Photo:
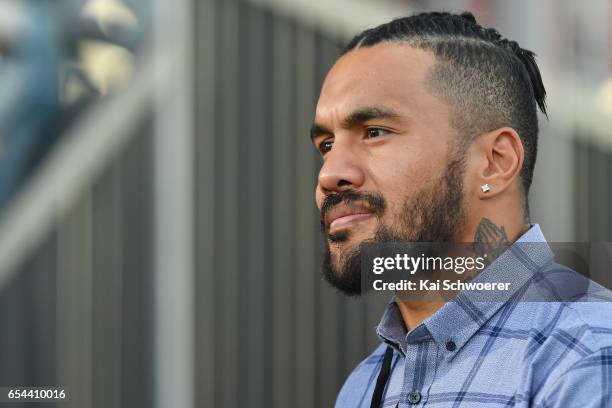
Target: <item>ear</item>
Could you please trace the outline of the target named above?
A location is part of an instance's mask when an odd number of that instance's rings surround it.
[[[519,183],[514,183],[519,177],[524,160],[524,150],[522,142],[517,132],[513,129],[508,127],[503,127],[482,135],[475,140],[476,147],[480,157],[478,169],[478,174],[481,186],[487,184],[491,190],[487,191],[479,190],[479,196],[484,199],[494,196]]]

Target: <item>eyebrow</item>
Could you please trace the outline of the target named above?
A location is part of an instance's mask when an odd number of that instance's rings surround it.
[[[392,109],[386,107],[374,106],[368,106],[366,107],[359,108],[349,114],[342,122],[342,128],[349,129],[373,119],[381,119],[398,118],[399,114]],[[314,123],[311,128],[310,133],[311,141],[318,137],[325,134],[332,134],[332,132],[318,124]]]

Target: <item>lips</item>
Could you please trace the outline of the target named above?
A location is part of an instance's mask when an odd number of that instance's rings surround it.
[[[361,206],[341,204],[338,204],[329,211],[326,216],[326,222],[327,226],[330,231],[345,227],[369,218],[373,216],[373,212]]]

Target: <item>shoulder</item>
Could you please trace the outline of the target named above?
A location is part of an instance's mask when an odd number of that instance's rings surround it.
[[[594,300],[589,300],[585,299],[580,301],[572,302],[566,304],[567,311],[564,318],[560,324],[561,328],[565,329],[573,333],[580,338],[590,350],[595,351],[603,348],[612,347],[612,301]]]
[[[370,403],[370,399],[375,385],[378,372],[387,346],[381,343],[372,353],[356,366],[346,380],[339,393],[336,402],[336,408],[340,408],[349,407],[353,408],[362,406],[369,407]]]
[[[588,354],[579,358],[552,379],[545,382],[540,391],[534,400],[534,407],[565,407],[570,406],[593,407],[604,407],[612,406],[612,346],[605,346],[594,350]]]
[[[559,323],[552,334],[555,338],[558,359],[557,368],[544,382],[539,398],[543,406],[552,407],[577,406],[610,406],[612,399],[612,302],[603,300],[599,297],[586,297],[578,301],[565,304],[565,312]]]
[[[610,293],[607,289],[595,285],[596,291],[590,291],[570,302],[539,302],[518,304],[513,315],[516,325],[521,321],[529,335],[524,349],[523,360],[528,366],[530,389],[535,392],[534,398],[535,406],[559,407],[564,406],[587,406],[590,401],[595,400],[607,403],[603,399],[612,392],[612,303]]]
[[[538,302],[520,302],[514,306],[514,310],[509,319],[509,326],[520,328],[527,335],[528,343],[528,355],[543,354],[543,357],[551,358],[556,355],[570,361],[587,355],[602,348],[612,347],[612,301],[584,297],[572,302],[552,302],[548,301]]]
[[[551,319],[550,324],[558,331],[564,331],[569,333],[574,337],[581,340],[591,351],[604,347],[612,346],[612,292],[604,287],[569,268],[552,262],[541,275],[545,278],[541,282],[548,282],[547,287],[560,302],[545,301],[542,310]]]

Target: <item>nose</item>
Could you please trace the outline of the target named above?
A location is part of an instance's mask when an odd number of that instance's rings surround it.
[[[327,154],[318,176],[318,185],[322,193],[326,194],[360,188],[366,179],[362,168],[359,163],[358,158],[348,149],[342,147],[337,141],[333,147]]]

